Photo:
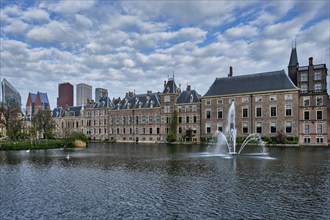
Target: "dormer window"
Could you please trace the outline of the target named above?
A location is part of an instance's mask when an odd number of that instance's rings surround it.
[[[190,102],[193,102],[194,98],[192,93],[190,96]]]
[[[131,109],[130,108],[131,103],[128,103],[127,105],[127,109]]]
[[[139,108],[141,108],[143,104],[143,102],[140,102],[139,104]]]

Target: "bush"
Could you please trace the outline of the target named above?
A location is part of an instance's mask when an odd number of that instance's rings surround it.
[[[174,142],[178,139],[176,139],[176,135],[172,132],[169,132],[166,139],[168,142]]]
[[[73,147],[75,146],[75,142],[76,140],[80,140],[87,143],[85,144],[88,144],[89,140],[87,136],[84,133],[80,132],[73,132],[65,142],[67,143],[65,145],[68,147]]]

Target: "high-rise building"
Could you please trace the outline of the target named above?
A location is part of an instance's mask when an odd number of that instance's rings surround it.
[[[58,94],[57,103],[57,107],[62,107],[64,110],[66,107],[67,106],[72,106],[74,105],[73,100],[74,87],[68,82],[64,83],[62,83],[58,85]]]
[[[76,105],[78,106],[82,106],[87,104],[91,102],[92,102],[92,86],[82,83],[76,85],[76,98],[77,96]]]
[[[99,101],[101,99],[99,98],[106,97],[108,96],[108,90],[103,88],[96,88],[95,91],[95,102]]]
[[[3,79],[2,83],[1,81],[2,91],[2,101],[6,104],[11,104],[15,103],[19,105],[17,106],[21,106],[21,96],[19,92],[5,79]]]

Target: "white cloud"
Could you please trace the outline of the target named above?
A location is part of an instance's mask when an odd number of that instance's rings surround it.
[[[59,1],[55,3],[53,2],[43,2],[41,5],[41,7],[45,7],[52,11],[62,14],[75,14],[75,13],[90,9],[91,8],[95,5],[95,1],[93,0],[80,1],[76,0],[68,0],[66,1],[62,0],[64,1]]]
[[[226,30],[225,35],[232,38],[248,38],[256,36],[258,33],[258,28],[248,25],[240,25]]]
[[[20,35],[24,34],[29,27],[30,26],[26,23],[20,20],[14,20],[12,19],[9,25],[5,25],[3,28],[4,31],[11,34],[15,34]]]
[[[49,20],[49,15],[45,10],[36,8],[32,8],[25,11],[24,11],[22,15],[23,19],[31,21],[41,21],[45,20],[45,21]]]

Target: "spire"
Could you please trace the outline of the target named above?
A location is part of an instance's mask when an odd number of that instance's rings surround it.
[[[296,65],[298,62],[297,52],[296,48],[296,44],[295,42],[295,46],[292,48],[290,58],[288,67],[289,66],[296,66]]]

